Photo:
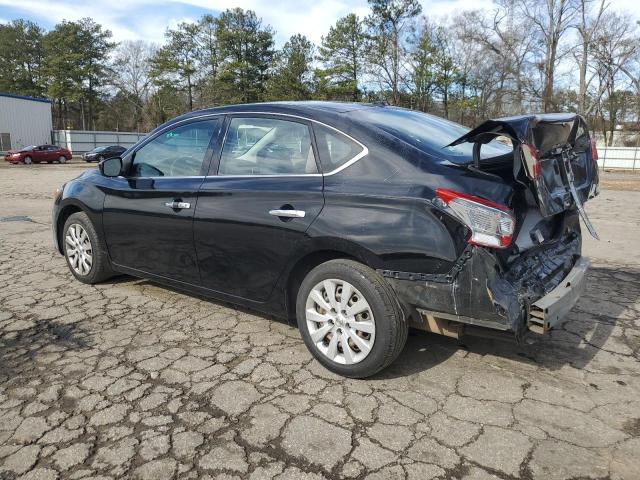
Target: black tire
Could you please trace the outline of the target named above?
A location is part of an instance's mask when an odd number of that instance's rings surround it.
[[[78,212],[69,216],[66,221],[63,228],[61,239],[63,245],[64,255],[68,266],[71,272],[80,282],[88,284],[93,284],[101,282],[115,275],[111,267],[107,251],[106,246],[102,240],[98,235],[92,223],[85,212]],[[92,253],[92,263],[90,271],[85,275],[81,274],[74,269],[69,258],[67,250],[69,246],[65,239],[70,227],[78,223],[86,232],[90,240]]]
[[[26,156],[23,161],[24,164],[28,165],[33,163],[31,156]]]
[[[307,274],[300,287],[296,301],[296,313],[298,326],[306,346],[318,361],[329,370],[346,377],[355,378],[365,378],[371,376],[390,365],[398,356],[404,348],[408,333],[408,326],[394,292],[387,282],[373,269],[352,260],[338,259],[328,261],[316,267]],[[339,279],[350,283],[364,296],[370,307],[375,321],[375,340],[369,354],[358,363],[347,365],[335,362],[321,352],[311,338],[306,319],[306,306],[307,298],[314,286],[326,279]]]

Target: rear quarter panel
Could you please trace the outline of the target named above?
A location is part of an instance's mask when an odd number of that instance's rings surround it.
[[[432,204],[436,188],[446,188],[458,191],[466,191],[502,203],[512,190],[493,178],[480,177],[467,170],[445,165],[438,159],[374,128],[349,131],[367,147],[370,153],[343,170],[324,177],[325,207],[308,232],[311,238],[338,238],[352,243],[371,253],[369,265],[377,269],[416,273],[439,274],[448,272],[465,247],[465,231]]]

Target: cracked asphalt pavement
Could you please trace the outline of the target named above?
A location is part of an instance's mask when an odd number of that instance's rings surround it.
[[[579,478],[640,479],[640,251],[640,192],[606,190],[587,207],[603,241],[586,240],[585,251],[592,261],[587,290],[563,327],[529,345],[482,338],[453,339],[412,332],[404,352],[392,366],[369,380],[349,380],[331,374],[310,357],[296,329],[282,322],[125,276],[94,287],[75,282],[62,257],[51,249],[50,212],[53,190],[88,166],[74,163],[64,165],[0,167],[0,479],[117,478],[153,479],[192,478],[290,479],[351,478],[390,479],[575,479]]]

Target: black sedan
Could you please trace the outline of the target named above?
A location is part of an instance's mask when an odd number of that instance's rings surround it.
[[[125,147],[115,145],[117,146],[104,146],[98,147],[90,151],[83,154],[82,157],[86,162],[99,162],[106,159],[120,156],[126,151]]]
[[[582,205],[597,192],[596,152],[583,119],[573,114],[530,115],[489,121],[470,131],[457,124],[422,113],[378,105],[313,102],[229,106],[188,113],[161,126],[121,157],[108,158],[59,190],[53,209],[54,240],[75,278],[91,285],[119,273],[152,279],[173,287],[295,320],[310,351],[327,368],[345,376],[366,377],[389,365],[403,349],[409,326],[450,336],[492,330],[511,332],[518,340],[530,332],[541,334],[553,328],[572,307],[583,289],[587,260],[581,256],[580,215],[592,232]]]

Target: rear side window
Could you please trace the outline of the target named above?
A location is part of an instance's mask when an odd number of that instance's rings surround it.
[[[317,173],[317,167],[311,141],[309,127],[303,123],[272,118],[233,118],[228,128],[222,152],[218,175],[300,175]]]
[[[324,173],[328,173],[339,168],[362,152],[363,148],[362,146],[345,135],[337,131],[319,124],[314,124],[314,130],[322,166]]]
[[[199,176],[212,137],[217,130],[219,123],[218,119],[190,123],[165,131],[143,146],[135,154],[132,169],[132,176],[137,177],[186,176]]]

